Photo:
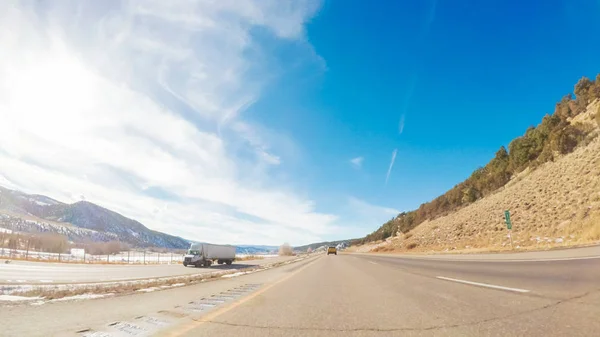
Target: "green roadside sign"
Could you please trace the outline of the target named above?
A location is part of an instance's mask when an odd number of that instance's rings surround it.
[[[511,230],[512,228],[512,224],[510,218],[510,214],[509,210],[505,210],[504,214],[505,216],[505,220],[507,227],[507,229]]]

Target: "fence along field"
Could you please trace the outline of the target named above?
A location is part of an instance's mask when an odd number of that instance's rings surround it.
[[[37,233],[33,234],[17,233],[4,228],[0,228],[0,255],[1,259],[16,260],[82,263],[148,264],[164,264],[179,263],[183,262],[184,250],[172,251],[164,250],[160,251],[150,250],[132,250],[125,244],[118,242],[95,242],[84,244],[73,244],[68,242],[67,238],[61,235],[52,233]]]

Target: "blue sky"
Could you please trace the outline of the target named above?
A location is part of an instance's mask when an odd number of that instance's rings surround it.
[[[497,149],[539,122],[583,75],[596,77],[600,42],[600,2],[596,1],[359,1],[283,1],[225,0],[172,3],[161,1],[52,3],[41,6],[35,2],[0,4],[0,48],[9,52],[0,61],[0,185],[71,202],[84,198],[138,220],[150,228],[201,241],[244,244],[303,243],[364,236],[401,211],[414,209],[460,182],[492,157]]]
[[[556,102],[571,90],[580,76],[594,77],[599,70],[600,28],[596,23],[600,14],[600,2],[538,1],[399,1],[379,2],[376,7],[368,1],[328,1],[307,26],[308,39],[318,54],[326,63],[326,70],[315,76],[316,69],[281,78],[247,114],[265,119],[266,113],[257,112],[285,106],[268,124],[287,129],[312,155],[307,168],[320,194],[333,199],[345,194],[359,195],[371,202],[405,210],[413,209],[442,193],[467,177],[476,168],[491,159],[498,148],[523,133],[529,125],[537,125],[545,113],[552,113]],[[398,154],[387,187],[384,180],[392,151],[397,148]],[[354,169],[347,161],[354,157],[364,157],[361,170]],[[401,135],[398,129],[403,115],[405,125]]]

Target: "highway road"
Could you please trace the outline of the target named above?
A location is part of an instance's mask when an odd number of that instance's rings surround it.
[[[100,282],[141,279],[198,274],[219,270],[225,270],[238,269],[293,259],[289,257],[274,257],[262,259],[235,262],[231,265],[214,265],[209,268],[203,268],[185,267],[178,263],[174,264],[138,265],[112,265],[90,264],[78,264],[33,262],[13,261],[9,264],[0,263],[0,284],[44,283],[46,284]]]
[[[512,260],[476,261],[439,260],[369,255],[340,254],[330,256],[322,255],[274,269],[225,280],[151,293],[69,303],[56,303],[37,306],[23,305],[0,309],[0,315],[6,330],[0,332],[2,336],[42,335],[61,336],[284,336],[574,336],[598,336],[600,326],[600,256],[580,259],[542,261],[538,259],[517,261]],[[26,318],[36,317],[35,322]]]
[[[593,245],[593,246],[535,251],[519,251],[509,252],[487,253],[457,253],[451,254],[404,254],[400,256],[405,259],[415,258],[418,259],[468,261],[476,261],[480,260],[493,262],[494,261],[553,261],[579,259],[594,258],[600,257],[600,245]],[[401,257],[397,254],[375,253],[367,253],[365,255],[373,256],[375,255],[380,256]]]

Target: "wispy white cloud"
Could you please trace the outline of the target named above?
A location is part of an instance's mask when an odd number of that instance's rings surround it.
[[[231,125],[232,130],[238,133],[239,136],[249,145],[250,145],[258,159],[262,159],[266,163],[272,165],[279,165],[281,162],[281,158],[278,156],[270,152],[270,148],[271,146],[258,131],[256,126],[253,126],[245,122],[237,121]]]
[[[388,170],[386,175],[385,184],[387,185],[392,169],[395,162],[396,157],[397,153],[397,149],[394,149],[392,153],[391,159]]]
[[[405,123],[405,114],[402,114],[399,122],[399,134],[402,134],[404,129]]]
[[[361,168],[362,166],[363,160],[364,162],[364,157],[360,156],[358,157],[356,157],[350,160],[350,163],[356,168]]]
[[[405,119],[408,112],[417,83],[418,77],[416,73],[415,75],[411,77],[410,81],[408,82],[408,86],[406,91],[404,94],[401,110],[401,113],[398,125],[399,134],[403,133],[405,125]]]
[[[260,51],[264,46],[251,33],[258,26],[273,34],[272,44],[304,40],[304,24],[319,8],[319,1],[189,1],[176,3],[157,1],[110,3],[90,1],[38,3],[34,2],[0,3],[0,83],[0,175],[2,183],[29,192],[45,194],[64,201],[77,201],[81,196],[141,221],[151,228],[194,239],[216,242],[274,244],[287,240],[297,243],[316,241],[336,230],[336,215],[316,211],[315,202],[298,194],[284,182],[272,181],[269,171],[278,169],[294,147],[286,136],[246,121],[241,112],[259,98],[270,68]],[[144,193],[151,189],[168,191],[169,197]]]

